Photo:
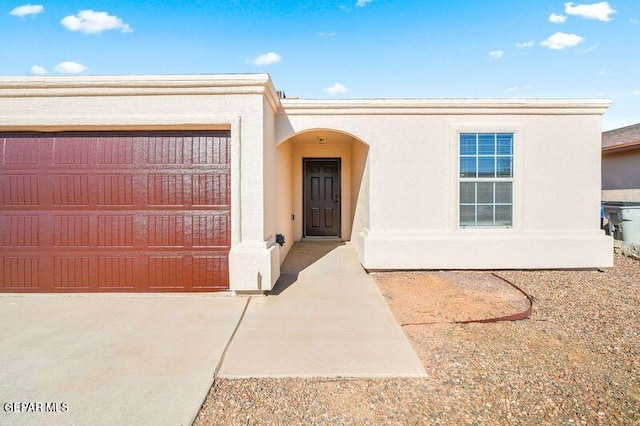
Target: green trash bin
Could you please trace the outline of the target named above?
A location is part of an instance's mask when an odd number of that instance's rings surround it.
[[[604,201],[602,205],[605,217],[607,217],[609,222],[609,231],[614,239],[633,244],[640,244],[640,202],[624,202]]]

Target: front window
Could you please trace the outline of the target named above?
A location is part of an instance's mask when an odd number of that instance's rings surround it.
[[[459,227],[512,227],[513,221],[513,133],[460,133],[459,141]]]

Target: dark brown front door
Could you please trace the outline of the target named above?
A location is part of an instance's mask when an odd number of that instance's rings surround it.
[[[304,159],[304,182],[305,236],[340,236],[340,229],[341,196],[340,191],[340,159]]]

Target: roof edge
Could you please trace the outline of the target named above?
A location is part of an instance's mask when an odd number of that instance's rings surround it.
[[[190,94],[194,95],[225,94],[264,94],[273,109],[277,111],[280,107],[278,96],[269,74],[206,74],[184,75],[123,75],[75,76],[0,76],[0,97],[71,97],[147,95],[171,95]]]
[[[602,153],[604,154],[613,153],[631,150],[640,149],[640,140],[638,141],[615,145],[606,146],[602,147]]]
[[[458,111],[483,111],[487,113],[500,113],[518,111],[522,113],[532,113],[537,111],[541,113],[590,114],[602,114],[611,106],[612,101],[608,99],[486,99],[470,98],[448,99],[395,99],[315,100],[285,99],[281,101],[284,111],[288,114],[323,113],[366,113],[373,114],[377,112],[386,114],[395,112],[408,114],[415,113],[454,113]]]
[[[10,86],[31,87],[44,84],[48,85],[74,87],[78,85],[86,86],[95,84],[116,86],[121,85],[149,84],[156,85],[160,83],[169,84],[183,84],[200,82],[202,84],[208,83],[212,84],[216,83],[221,84],[227,82],[231,84],[265,83],[271,80],[269,74],[262,73],[258,74],[181,74],[149,75],[145,74],[135,75],[77,75],[67,76],[63,75],[51,76],[0,76],[0,89]]]

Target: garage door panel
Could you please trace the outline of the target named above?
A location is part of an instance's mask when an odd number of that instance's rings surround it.
[[[188,132],[180,134],[160,132],[156,133],[28,134],[0,134],[3,146],[2,167],[0,175],[0,246],[0,291],[32,292],[37,291],[71,292],[76,291],[208,291],[228,289],[228,252],[230,248],[230,140],[228,132]]]
[[[0,229],[2,233],[0,245],[5,249],[49,250],[53,248],[67,249],[82,248],[105,251],[114,250],[176,249],[211,249],[226,250],[230,249],[230,216],[227,210],[205,210],[201,211],[181,210],[135,211],[111,211],[103,212],[87,211],[57,210],[49,214],[41,212],[30,213],[18,212],[5,212],[0,219]]]
[[[225,212],[214,212],[206,215],[193,215],[191,223],[191,239],[193,247],[202,247],[230,249],[230,216]]]
[[[64,209],[68,208],[91,209],[100,209],[112,207],[160,208],[164,206],[177,208],[192,207],[202,208],[211,207],[229,208],[230,204],[230,179],[228,170],[212,170],[207,173],[157,173],[143,174],[121,173],[105,173],[97,170],[97,174],[83,173],[5,173],[2,177],[2,206],[9,208],[32,207]]]
[[[230,164],[230,151],[228,141],[222,137],[202,137],[198,138],[193,138],[192,145],[192,164],[217,165]]]
[[[184,201],[185,197],[184,190],[185,184],[184,174],[174,173],[154,173],[148,175],[147,186],[147,202],[148,206],[176,206],[185,207]]]
[[[33,215],[9,215],[0,219],[0,225],[3,237],[2,244],[6,247],[38,247],[40,244],[40,217]]]
[[[97,206],[134,206],[134,177],[131,173],[124,173],[122,174],[98,174],[96,178],[96,187],[95,189]],[[137,185],[135,187],[142,188],[140,184],[142,179],[138,179]]]
[[[59,290],[90,290],[90,256],[54,256],[54,289]]]
[[[87,165],[95,163],[95,158],[96,138],[88,136],[68,136],[55,139],[53,146],[53,165]]]
[[[40,178],[37,174],[15,173],[10,173],[2,176],[3,205],[9,207],[14,207],[30,206],[35,207],[40,204],[40,192],[39,188],[40,184]]]
[[[228,255],[224,252],[217,255],[194,256],[192,266],[193,283],[194,289],[207,289],[224,288],[228,282]]]
[[[182,215],[151,215],[147,217],[147,243],[149,247],[185,247],[185,217]]]
[[[228,140],[228,136],[179,136],[170,138],[154,137],[148,138],[144,143],[142,147],[143,156],[142,162],[153,165],[181,165],[185,164],[202,165],[230,164],[230,153]]]
[[[2,257],[0,264],[0,278],[2,287],[8,291],[29,290],[27,291],[37,290],[40,286],[41,282],[40,277],[40,258],[33,256],[22,256],[18,255],[12,256],[8,255]]]
[[[40,159],[45,157],[49,147],[53,144],[53,138],[14,138],[6,141],[2,154],[2,160],[3,164],[11,165],[30,164],[40,164]]]
[[[176,290],[185,288],[185,283],[188,282],[190,277],[187,277],[189,270],[185,256],[166,254],[167,255],[158,254],[149,257],[147,262],[149,282],[148,283],[150,289],[172,289]]]
[[[53,183],[52,187],[54,206],[88,206],[94,203],[90,203],[89,178],[89,174],[55,174],[53,177]]]
[[[134,138],[125,136],[117,137],[103,136],[97,138],[96,145],[96,163],[99,165],[130,165],[134,163]]]
[[[97,215],[97,246],[101,248],[115,247],[119,248],[134,247],[135,215],[129,215],[113,214],[107,215]]]
[[[135,290],[136,276],[134,266],[135,256],[99,256],[97,259],[97,273],[98,285],[100,290],[111,290],[118,291]]]
[[[59,256],[34,256],[24,255],[4,256],[0,264],[0,284],[4,292],[32,292],[37,291],[58,292],[137,291],[212,291],[228,289],[228,252],[208,252],[206,255],[180,252],[154,252],[143,254],[137,252],[95,256],[73,251]]]
[[[59,248],[89,247],[94,245],[90,243],[92,238],[91,229],[89,225],[90,219],[89,215],[54,215],[54,247]]]
[[[167,165],[186,164],[185,158],[188,158],[189,153],[185,153],[185,142],[183,137],[152,137],[147,140],[146,146],[146,162],[149,164]]]
[[[212,173],[197,173],[192,175],[191,181],[192,206],[229,206],[230,185],[229,176],[225,171],[215,171]]]

